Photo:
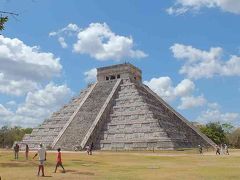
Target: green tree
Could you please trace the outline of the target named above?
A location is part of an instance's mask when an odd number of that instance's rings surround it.
[[[233,147],[240,148],[240,128],[235,129],[233,132],[232,132],[229,134],[228,134],[227,138],[228,136],[229,144]]]
[[[4,30],[4,27],[6,26],[4,26],[7,21],[8,21],[8,17],[6,16],[4,17],[0,17],[0,31]]]
[[[5,26],[5,23],[9,20],[8,16],[18,16],[18,14],[13,12],[1,11],[0,9],[0,31],[4,30]]]
[[[233,131],[234,127],[234,126],[228,123],[224,123],[221,125],[225,133],[229,134]]]
[[[15,127],[11,127],[3,126],[0,130],[0,147],[4,147],[2,148],[8,147],[12,147],[13,143],[16,141],[21,141],[24,135],[26,134],[30,134],[32,132],[32,128],[27,128]]]
[[[208,137],[214,142],[217,144],[226,143],[227,143],[226,132],[224,130],[223,126],[218,122],[216,123],[209,123],[205,125],[207,126],[204,126],[200,127],[200,131],[206,135]]]

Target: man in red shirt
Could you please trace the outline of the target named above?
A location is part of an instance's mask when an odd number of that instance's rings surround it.
[[[62,164],[61,153],[60,151],[62,150],[59,148],[56,150],[58,151],[57,158],[57,162],[54,173],[56,173],[58,167],[61,166],[63,170],[64,174],[65,172],[65,170]]]

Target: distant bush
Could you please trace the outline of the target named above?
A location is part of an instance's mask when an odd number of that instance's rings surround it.
[[[227,137],[229,141],[229,143],[232,147],[239,148],[240,148],[240,128],[235,129],[232,133],[230,133]]]

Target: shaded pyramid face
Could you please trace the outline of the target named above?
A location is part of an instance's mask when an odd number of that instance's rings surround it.
[[[65,150],[83,149],[88,145],[93,143],[95,149],[110,150],[138,150],[161,149],[166,149],[187,148],[196,147],[200,144],[204,146],[215,146],[212,141],[196,129],[183,117],[172,108],[150,89],[141,83],[141,71],[130,64],[122,64],[98,69],[98,81],[83,91],[80,96],[74,99],[67,105],[62,108],[59,112],[55,113],[39,127],[34,129],[31,135],[26,135],[22,142],[28,144],[32,148],[36,148],[40,142],[50,148],[56,148],[60,147]]]

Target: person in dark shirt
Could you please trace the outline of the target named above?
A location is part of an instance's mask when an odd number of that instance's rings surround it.
[[[19,150],[19,146],[20,145],[16,144],[15,143],[14,150],[15,159],[18,159]]]
[[[92,155],[92,151],[94,146],[93,147],[93,142],[92,142],[89,148],[89,154]]]
[[[198,145],[200,155],[201,154],[203,154],[203,149],[201,145]]]
[[[25,154],[26,160],[28,160],[29,148],[28,144],[26,144],[25,150]]]

